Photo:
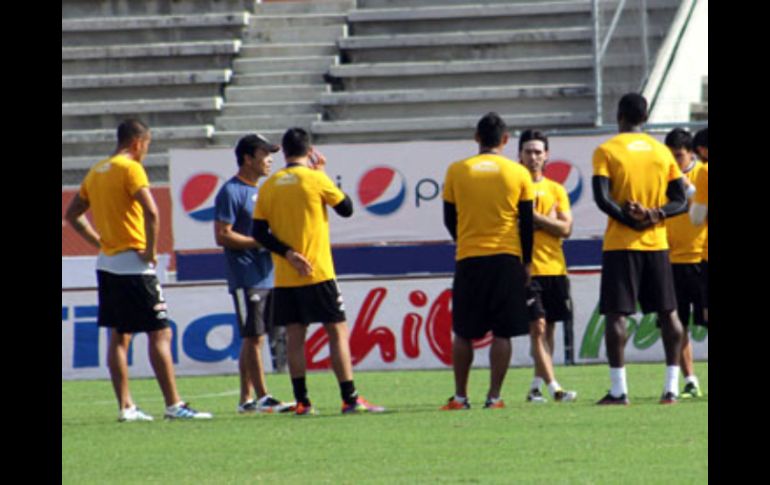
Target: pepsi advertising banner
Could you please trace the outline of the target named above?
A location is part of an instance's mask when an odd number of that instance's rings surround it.
[[[356,370],[422,369],[451,369],[451,278],[427,277],[423,278],[340,281],[350,335],[351,358]],[[206,285],[167,285],[162,291],[168,303],[172,332],[172,354],[177,375],[237,374],[240,345],[232,303],[225,284]],[[62,379],[105,379],[109,377],[106,361],[108,338],[107,330],[97,327],[97,290],[62,291]],[[574,308],[574,356],[577,363],[605,363],[604,320],[598,313],[599,273],[570,275]],[[643,317],[637,313],[628,318],[628,339],[624,355],[629,362],[649,361],[660,362],[665,358],[654,314]],[[312,325],[308,330],[305,352],[308,370],[330,370],[328,341],[321,325]],[[128,356],[130,376],[153,376],[147,353],[147,335],[137,333]],[[695,359],[708,359],[708,339],[706,328],[689,325]],[[532,366],[527,335],[513,339],[512,366]],[[476,367],[488,367],[488,350],[492,339],[488,336],[474,342]],[[564,364],[563,325],[557,323],[554,358],[556,364]],[[266,369],[270,373],[269,350],[263,353]]]
[[[443,224],[442,203],[443,182],[447,167],[453,162],[475,155],[479,149],[473,140],[463,141],[411,142],[371,144],[322,145],[315,147],[327,157],[326,173],[354,202],[355,211],[350,219],[342,219],[330,210],[331,240],[333,244],[372,244],[392,242],[448,241],[449,236]],[[216,249],[213,232],[214,200],[220,186],[237,172],[233,149],[170,150],[170,168],[173,214],[174,250]],[[545,175],[565,186],[571,202],[575,221],[572,239],[601,239],[606,226],[606,216],[596,208],[591,195],[592,155],[595,148],[612,135],[550,137],[550,161],[545,168]],[[502,154],[513,160],[518,160],[518,141],[512,138]],[[285,160],[280,152],[273,155],[275,172],[285,165]]]

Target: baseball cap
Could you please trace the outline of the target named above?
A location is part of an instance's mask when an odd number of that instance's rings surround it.
[[[265,137],[259,134],[250,134],[243,137],[239,140],[235,150],[237,154],[249,153],[250,154],[254,152],[257,148],[261,148],[269,152],[274,153],[280,151],[280,146],[272,143]]]

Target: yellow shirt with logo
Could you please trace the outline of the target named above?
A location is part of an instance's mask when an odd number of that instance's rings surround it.
[[[447,171],[444,184],[443,196],[444,200],[455,205],[457,212],[457,241],[456,260],[472,257],[505,254],[521,256],[521,247],[518,223],[518,202],[534,199],[534,191],[531,176],[527,169],[505,157],[493,154],[481,154],[451,164]]]
[[[327,206],[335,206],[344,200],[345,195],[329,178],[325,173],[302,166],[293,166],[282,169],[271,176],[261,187],[254,213],[254,219],[267,220],[270,230],[275,237],[306,257],[314,268],[310,276],[300,276],[283,256],[272,254],[275,270],[275,287],[295,287],[311,285],[336,278],[331,252]]]
[[[141,204],[134,198],[139,189],[150,186],[144,167],[138,162],[123,155],[117,155],[99,162],[90,169],[80,187],[79,196],[89,203],[95,227],[100,236],[101,251],[108,256],[131,249],[140,251],[146,249],[146,240],[144,214]]]
[[[562,247],[562,238],[553,235],[542,229],[534,231],[534,242],[531,272],[532,276],[558,276],[567,274],[566,263]],[[540,181],[534,182],[534,211],[539,214],[548,215],[554,207],[558,212],[569,214],[570,210],[570,203],[566,191],[562,185],[543,176]]]
[[[694,202],[703,205],[708,206],[708,163],[705,163],[702,170],[699,173],[695,182],[696,192],[694,196]],[[706,235],[703,248],[702,259],[708,263],[708,217],[706,220],[705,227]]]
[[[610,181],[610,197],[621,206],[630,199],[636,201],[648,208],[660,208],[668,202],[666,193],[669,182],[682,177],[682,173],[668,147],[644,133],[621,133],[598,147],[593,154],[594,175],[608,177]],[[661,222],[642,231],[637,231],[609,217],[603,244],[603,251],[620,250],[657,251],[668,249],[665,224]]]
[[[670,251],[670,259],[671,263],[680,264],[692,264],[701,262],[704,245],[707,235],[707,231],[704,225],[696,226],[693,224],[688,213],[684,213],[669,219],[665,220],[667,235]],[[692,184],[694,184],[699,173],[705,166],[702,162],[696,161],[692,169],[684,174],[688,181]]]

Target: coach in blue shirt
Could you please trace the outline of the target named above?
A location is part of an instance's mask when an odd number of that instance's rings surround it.
[[[293,409],[293,403],[285,404],[272,397],[267,391],[262,360],[262,349],[265,334],[273,328],[270,322],[270,303],[273,284],[273,266],[270,253],[259,245],[252,237],[252,216],[257,197],[257,183],[260,177],[268,175],[273,162],[271,154],[279,151],[280,147],[271,143],[261,135],[251,134],[240,139],[235,150],[238,167],[238,173],[223,185],[216,196],[215,209],[215,236],[217,244],[223,247],[227,264],[226,271],[229,290],[234,302],[242,342],[239,360],[240,384],[240,401],[237,409],[239,413],[254,412],[285,412]],[[273,364],[278,370],[285,365],[285,358],[275,354],[285,354],[285,345],[280,345],[280,336],[272,335]],[[256,392],[256,399],[252,399],[252,387]]]

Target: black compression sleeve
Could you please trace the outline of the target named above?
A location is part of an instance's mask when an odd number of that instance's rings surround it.
[[[679,178],[668,183],[666,194],[669,202],[662,207],[661,208],[667,218],[681,214],[687,211],[688,204],[687,203],[686,191],[683,178]]]
[[[344,199],[340,203],[333,207],[336,213],[341,216],[346,218],[352,216],[353,212],[353,205],[352,201],[348,195],[346,194]]]
[[[534,236],[533,215],[533,201],[520,201],[518,204],[518,212],[520,240],[521,240],[522,256],[524,264],[529,264],[532,260],[533,240]]]
[[[281,241],[276,238],[269,230],[269,223],[265,220],[255,219],[253,223],[252,235],[256,241],[269,250],[283,257],[285,257],[286,252],[291,248]]]
[[[451,236],[453,240],[457,241],[457,214],[455,205],[444,200],[443,209],[444,224]]]
[[[605,213],[609,216],[627,226],[634,228],[638,227],[639,223],[623,212],[622,208],[609,196],[610,188],[610,182],[609,178],[602,176],[593,176],[592,183],[593,194],[595,202],[601,211]]]

